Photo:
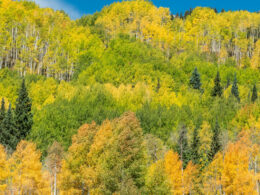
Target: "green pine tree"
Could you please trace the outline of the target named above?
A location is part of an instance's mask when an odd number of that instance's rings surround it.
[[[25,85],[25,81],[23,79],[22,84],[19,93],[19,95],[16,101],[15,116],[15,121],[19,136],[18,137],[19,140],[23,139],[27,136],[31,129],[33,122],[31,110],[31,99],[28,97],[28,93]]]
[[[236,74],[235,74],[233,83],[232,87],[231,92],[237,99],[239,101],[240,101],[239,92],[237,82]]]
[[[212,91],[211,95],[215,97],[216,96],[217,96],[221,97],[223,92],[223,89],[221,85],[221,81],[219,72],[218,70],[216,77],[214,81],[215,85]]]
[[[7,147],[7,149],[15,150],[17,143],[18,145],[17,135],[17,131],[13,116],[13,115],[11,107],[11,103],[7,112],[4,119],[3,120],[1,126],[1,128],[3,132],[3,137],[2,144]]]
[[[216,122],[214,129],[213,127],[213,134],[211,143],[211,147],[208,157],[209,155],[209,160],[212,160],[217,152],[221,149],[220,136],[220,129],[219,124],[217,119]]]
[[[227,80],[226,87],[227,89],[230,85],[230,78],[228,77]]]
[[[5,101],[3,97],[2,99],[0,113],[0,124],[2,122],[5,116],[6,111],[5,110]]]
[[[256,84],[254,84],[252,94],[251,101],[254,102],[257,100],[258,96],[257,91]]]
[[[183,163],[183,167],[185,168],[190,159],[190,152],[188,144],[187,131],[186,127],[184,126],[182,126],[182,127],[179,134],[177,150],[179,154],[180,158],[181,159]]]
[[[201,85],[200,75],[197,69],[197,67],[195,67],[195,68],[190,79],[190,85],[191,85],[193,89],[200,89],[200,88],[202,84]]]
[[[158,93],[161,87],[160,80],[160,78],[157,79],[157,83],[156,92]]]
[[[193,134],[191,146],[191,158],[194,164],[198,164],[199,162],[200,157],[199,154],[199,150],[200,142],[198,134],[198,128],[195,128],[193,132]]]

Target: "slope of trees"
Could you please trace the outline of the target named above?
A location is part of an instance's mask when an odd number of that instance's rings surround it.
[[[132,112],[128,112],[113,120],[106,120],[100,125],[93,123],[84,125],[79,129],[77,134],[73,136],[71,146],[64,156],[63,150],[59,143],[55,143],[49,148],[47,157],[43,169],[40,160],[41,153],[36,149],[36,145],[27,141],[21,141],[12,155],[7,155],[3,146],[0,146],[0,165],[1,193],[29,193],[38,194],[45,193],[64,194],[68,193],[79,194],[83,193],[96,194],[109,194],[113,193],[126,194],[159,194],[188,194],[192,193],[213,194],[234,193],[257,194],[259,189],[259,158],[260,146],[259,144],[260,120],[256,121],[240,133],[235,142],[229,142],[224,150],[218,152],[206,167],[202,166],[203,156],[199,157],[200,159],[199,163],[195,164],[189,161],[185,168],[178,153],[172,150],[168,150],[165,154],[154,161],[147,157],[148,153],[148,145],[140,127],[138,120]],[[208,143],[205,139],[200,138],[201,146]],[[206,123],[203,129],[207,129]]]
[[[55,12],[50,8],[40,9],[34,2],[28,1],[22,1],[2,0],[0,6],[0,19],[2,24],[0,25],[1,39],[1,43],[3,46],[0,50],[0,67],[2,68],[6,67],[16,69],[21,76],[29,73],[33,73],[41,75],[52,76],[58,79],[65,80],[70,80],[74,71],[78,56],[91,45],[95,42],[94,37],[87,28],[77,27],[75,23],[68,18],[64,13],[59,11]]]
[[[92,15],[87,15],[75,21],[71,20],[63,11],[55,11],[49,8],[42,9],[32,1],[0,0],[0,96],[1,100],[0,117],[0,194],[192,194],[259,194],[260,100],[259,101],[260,80],[259,61],[260,57],[260,14],[243,11],[232,11],[217,13],[214,9],[198,7],[186,12],[185,16],[171,15],[168,8],[158,8],[149,1],[139,0],[117,2]]]
[[[121,33],[127,34],[132,37],[157,48],[163,51],[166,58],[170,59],[176,54],[193,50],[197,52],[205,54],[209,57],[212,55],[217,58],[217,62],[221,64],[228,62],[230,58],[235,61],[238,67],[246,67],[259,68],[259,42],[259,32],[260,18],[259,13],[251,13],[244,11],[216,13],[213,9],[199,7],[195,9],[184,19],[177,17],[172,17],[168,8],[158,8],[148,1],[128,1],[120,3],[114,3],[92,16],[85,16],[77,21],[73,21],[62,11],[54,11],[48,8],[44,9],[40,9],[34,2],[26,1],[21,2],[9,0],[2,0],[0,7],[0,19],[2,24],[0,29],[1,35],[1,43],[3,46],[0,51],[0,62],[1,68],[6,67],[15,69],[19,71],[20,75],[35,73],[41,75],[52,76],[60,80],[71,80],[74,73],[78,74],[82,60],[82,55],[85,64],[90,64],[98,58],[113,39]]]

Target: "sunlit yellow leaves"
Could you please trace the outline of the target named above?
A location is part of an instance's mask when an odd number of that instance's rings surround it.
[[[249,135],[248,131],[243,131],[245,132],[240,133],[238,141],[234,143],[230,143],[227,147],[225,151],[216,155],[214,159],[211,163],[206,169],[204,179],[204,188],[206,194],[212,192],[215,194],[221,194],[222,189],[227,194],[241,193],[239,194],[257,194],[257,184],[256,180],[259,176],[259,172],[255,169],[258,165],[255,163],[259,163],[255,154],[259,154],[259,144],[253,145],[249,138],[250,133]]]
[[[223,163],[224,167],[223,168],[221,181],[224,188],[224,191],[229,194],[232,193],[256,194],[255,185],[256,183],[254,179],[253,171],[249,170],[249,166],[250,150],[247,136],[243,136],[237,143],[229,145],[225,154],[224,162]]]
[[[112,4],[111,6],[103,9],[101,17],[97,19],[96,24],[104,26],[107,34],[112,37],[119,33],[127,33],[141,40],[149,43],[150,42],[155,45],[161,48],[168,48],[172,40],[171,32],[170,28],[170,14],[169,9],[163,8],[156,8],[152,3],[145,1],[124,1],[126,2]]]
[[[121,117],[110,121],[106,119],[101,126],[97,126],[94,122],[90,125],[85,125],[80,128],[77,135],[73,137],[72,143],[67,157],[63,162],[62,170],[60,176],[61,181],[60,186],[61,190],[65,192],[72,190],[77,190],[81,191],[83,187],[92,194],[102,194],[105,192],[111,192],[111,194],[115,192],[134,191],[143,183],[145,171],[146,159],[145,147],[140,126],[134,114],[135,113],[128,112]],[[118,185],[118,183],[122,183],[122,185]]]
[[[201,161],[202,166],[206,165],[208,162],[208,154],[210,150],[211,141],[212,135],[212,131],[210,125],[206,122],[204,121],[199,132],[200,143],[199,152],[199,153],[201,157]]]
[[[135,110],[140,109],[145,102],[150,101],[150,100],[152,96],[152,89],[148,86],[142,83],[137,83],[134,87],[131,85],[124,85],[122,84],[117,88],[110,84],[107,84],[105,85],[107,89],[117,101],[120,106],[121,107],[128,108],[125,110],[137,111]]]
[[[183,172],[182,163],[179,159],[179,158],[178,154],[172,151],[169,151],[165,156],[165,169],[171,183],[172,193],[175,194],[182,194],[184,190],[183,187]]]
[[[171,194],[186,194],[195,193],[198,182],[198,177],[199,173],[197,167],[190,162],[188,164],[185,170],[183,169],[181,161],[177,153],[170,150],[166,154],[163,160],[159,160],[151,165],[148,170],[146,177],[146,184],[149,192],[152,193],[159,192],[162,194],[169,194],[171,191]]]
[[[1,144],[0,147],[0,192],[2,193],[6,190],[7,184],[7,180],[10,175],[10,171],[8,166],[9,166],[7,158],[7,153],[6,155],[5,149]]]
[[[41,154],[40,152],[36,150],[36,145],[32,143],[25,141],[21,141],[18,145],[16,150],[12,155],[10,159],[10,163],[12,179],[10,183],[12,189],[15,191],[22,193],[49,193],[50,188],[49,187],[49,182],[43,179],[42,166],[40,159]]]
[[[35,83],[32,83],[30,89],[30,97],[32,98],[33,102],[33,107],[38,108],[36,109],[41,109],[41,107],[48,104],[53,103],[55,95],[56,95],[57,83],[53,78],[49,78],[45,80],[40,80]]]
[[[5,23],[0,27],[1,37],[1,43],[5,45],[4,50],[0,49],[2,63],[4,58],[6,59],[5,66],[16,69],[22,75],[29,74],[27,73],[51,76],[61,80],[71,80],[75,65],[78,61],[79,56],[89,51],[94,54],[93,50],[95,50],[95,55],[100,57],[103,47],[97,36],[93,35],[87,27],[78,27],[67,15],[60,11],[55,11],[49,8],[41,9],[34,2],[22,1],[24,2],[17,1],[3,0],[0,10],[0,21]]]
[[[159,194],[166,195],[170,193],[171,187],[170,182],[166,173],[165,168],[165,164],[163,160],[158,160],[158,161],[152,164],[149,168],[146,175],[146,187],[149,194],[154,194],[158,193]]]
[[[221,194],[221,179],[223,167],[223,157],[221,153],[217,153],[214,158],[213,160],[207,168],[207,169],[203,178],[204,178],[204,192],[207,194]]]
[[[89,125],[84,125],[78,130],[78,134],[74,135],[72,139],[72,144],[70,148],[69,149],[69,153],[67,157],[65,157],[64,161],[63,159],[61,172],[59,176],[59,185],[61,190],[67,192],[70,190],[74,190],[81,189],[82,185],[82,180],[86,181],[86,177],[90,176],[88,175],[83,174],[86,170],[82,168],[84,167],[85,168],[89,167],[90,163],[88,156],[88,153],[92,144],[95,135],[97,131],[97,124],[93,123]],[[90,181],[86,184],[91,185]]]
[[[260,67],[260,40],[258,40],[255,45],[255,50],[254,48],[253,56],[251,60],[251,64],[252,68],[255,68],[256,69]]]
[[[199,182],[199,172],[196,165],[195,165],[190,161],[184,171],[183,178],[183,182],[184,190],[185,194],[190,194],[194,193]]]

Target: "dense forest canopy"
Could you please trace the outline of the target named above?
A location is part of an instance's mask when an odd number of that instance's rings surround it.
[[[223,11],[218,13],[212,8],[199,7],[189,11],[184,15],[172,15],[168,8],[157,7],[147,0],[137,0],[117,2],[105,7],[99,12],[72,21],[64,11],[55,11],[49,8],[41,8],[32,1],[0,0],[0,96],[2,100],[0,112],[0,163],[0,192],[18,194],[190,194],[259,194],[260,186],[260,104],[259,96],[260,84],[260,13],[253,13],[246,11]]]

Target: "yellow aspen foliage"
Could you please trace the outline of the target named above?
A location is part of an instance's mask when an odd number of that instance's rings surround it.
[[[223,157],[221,153],[220,152],[216,154],[213,160],[207,168],[205,172],[204,173],[203,179],[204,179],[203,183],[204,187],[203,189],[205,194],[222,194],[222,188],[221,179],[223,167]]]
[[[52,192],[53,194],[57,194],[58,188],[57,190],[57,186],[58,180],[57,182],[58,173],[59,173],[61,169],[61,165],[64,151],[63,150],[62,146],[57,142],[56,141],[49,147],[48,152],[48,154],[45,160],[45,164],[48,169],[49,173],[50,173],[50,177],[49,177],[51,180]]]
[[[184,190],[183,181],[183,173],[182,162],[181,162],[177,153],[171,150],[167,152],[164,159],[165,163],[165,171],[169,178],[171,186],[171,190],[173,194],[183,194]]]
[[[234,117],[230,124],[232,125],[233,129],[241,130],[242,129],[250,129],[255,127],[256,123],[257,122],[255,117],[254,116],[258,113],[259,109],[259,106],[254,104],[249,104],[244,106],[237,112],[236,117]]]
[[[171,193],[174,194],[191,194],[196,193],[198,189],[199,179],[199,172],[196,165],[195,165],[190,161],[187,166],[185,170],[183,170],[182,163],[183,162],[179,159],[179,155],[171,150],[166,153],[163,163],[164,161],[164,169],[165,173],[160,170],[161,173],[153,173],[155,174],[159,174],[160,177],[163,177],[164,174],[166,174],[168,181],[161,178],[165,184],[170,185]],[[150,171],[153,171],[157,169],[160,164],[160,160],[150,166]],[[154,179],[151,179],[151,181],[156,181],[155,177]],[[166,183],[169,182],[169,184]],[[157,187],[159,186],[158,184]]]
[[[0,146],[0,192],[1,194],[4,193],[7,187],[8,181],[9,175],[10,177],[9,163],[7,157],[7,153],[6,155],[5,149],[1,144]]]
[[[92,124],[88,124],[84,125],[79,129],[77,134],[73,136],[72,141],[72,145],[70,146],[68,154],[62,162],[62,167],[58,178],[60,190],[64,193],[69,191],[72,192],[81,192],[82,188],[84,188],[91,185],[90,181],[86,183],[86,177],[90,176],[89,173],[85,174],[82,167],[89,167],[90,163],[88,156],[89,151],[93,141],[95,135],[97,131],[97,125],[93,122]]]
[[[37,109],[41,109],[42,107],[43,106],[48,104],[53,103],[57,88],[57,83],[53,78],[49,78],[45,80],[40,80],[35,83],[32,83],[30,87],[30,97],[32,98],[33,102],[33,107]]]
[[[204,193],[209,194],[258,194],[259,186],[257,180],[259,180],[259,172],[257,167],[259,166],[258,155],[259,157],[259,143],[253,145],[249,138],[251,137],[248,131],[242,131],[238,137],[238,141],[234,143],[230,143],[225,150],[221,153],[219,152],[204,172]]]
[[[255,69],[256,69],[260,68],[260,40],[259,40],[255,43],[255,47],[252,58],[251,59],[251,67]]]
[[[192,194],[196,193],[196,188],[198,187],[199,179],[199,172],[196,165],[195,165],[190,161],[186,167],[184,171],[183,178],[184,193],[187,194]]]
[[[105,84],[106,89],[111,93],[118,103],[118,105],[123,107],[127,109],[126,110],[136,111],[136,110],[141,108],[144,103],[151,100],[153,92],[151,88],[147,85],[143,83],[138,82],[134,87],[131,85],[126,85],[122,84],[118,87],[116,87],[110,84]]]
[[[183,105],[182,104],[181,99],[177,97],[176,93],[175,92],[170,90],[170,89],[165,87],[161,87],[158,93],[154,95],[154,102],[160,102],[162,106],[163,105],[166,106],[168,108],[175,104],[179,106]]]
[[[149,168],[147,172],[145,182],[148,194],[159,194],[166,195],[170,193],[171,191],[171,187],[169,179],[166,173],[165,166],[165,164],[163,160],[158,160],[158,161],[152,164]]]
[[[223,187],[224,192],[228,194],[236,194],[234,193],[243,194],[257,194],[256,191],[255,184],[256,184],[254,176],[253,171],[249,170],[250,156],[251,151],[250,145],[250,141],[247,134],[243,135],[242,133],[240,140],[235,143],[231,143],[227,148],[224,159],[223,164],[222,177],[221,179]]]
[[[201,163],[201,165],[204,166],[208,163],[208,154],[210,150],[211,142],[212,133],[210,125],[206,122],[204,121],[199,132],[200,143],[199,150],[199,154],[201,158],[200,157]]]
[[[60,97],[64,98],[65,99],[71,100],[73,98],[77,91],[75,87],[69,83],[64,81],[61,81],[59,85],[58,84],[57,92],[57,96]]]
[[[172,40],[172,33],[170,27],[171,22],[170,17],[170,13],[169,9],[165,8],[159,8],[155,7],[152,3],[147,1],[142,0],[140,1],[125,1],[121,3],[114,3],[110,6],[105,8],[101,11],[101,17],[97,18],[96,25],[102,25],[105,29],[105,31],[107,38],[114,37],[119,33],[128,33],[132,36],[146,42],[151,43],[163,49],[168,49]]]
[[[92,194],[110,194],[114,193],[125,194],[137,192],[138,188],[144,184],[144,179],[147,162],[146,159],[145,147],[142,132],[138,121],[133,112],[129,112],[122,115],[122,116],[111,121],[107,120],[100,126],[96,126],[95,123],[89,125],[85,125],[80,128],[78,132],[73,138],[71,147],[69,149],[68,154],[63,163],[60,176],[60,188],[64,195],[68,191],[77,193],[80,192],[84,192]]]
[[[259,170],[260,164],[260,118],[258,118],[258,120],[255,125],[255,127],[252,127],[249,134],[252,141],[253,146],[252,147],[252,156],[251,161],[252,169],[254,172],[255,179],[256,183],[256,189],[259,194],[260,190],[260,168]]]
[[[36,145],[33,143],[25,141],[21,141],[18,145],[16,151],[12,155],[10,159],[11,173],[11,177],[12,179],[10,183],[12,192],[13,191],[19,194],[29,194],[27,193],[36,194],[42,194],[50,193],[49,183],[48,180],[44,180],[42,169],[42,165],[40,161],[41,153],[36,149]]]

